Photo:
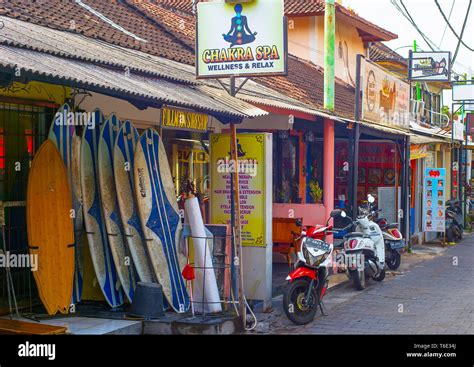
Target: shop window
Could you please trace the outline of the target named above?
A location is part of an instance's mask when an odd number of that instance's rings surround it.
[[[314,142],[308,142],[305,144],[306,148],[306,174],[307,172],[306,181],[306,203],[322,203],[323,183],[323,141],[316,141]]]
[[[273,141],[273,202],[278,203],[301,203],[302,199],[299,193],[299,179],[300,175],[299,164],[300,155],[299,148],[299,137],[290,135],[285,130],[274,134]]]
[[[209,190],[210,186],[209,175],[209,156],[206,144],[207,134],[197,133],[187,131],[169,130],[163,129],[163,140],[171,168],[175,190],[177,197],[181,195],[187,189],[187,185],[191,183],[194,187],[201,202],[203,215],[205,223],[208,223],[209,213]],[[184,209],[184,202],[179,200],[180,209]]]
[[[361,141],[359,148],[359,158],[357,194],[357,202],[360,204],[367,199],[368,193],[375,197],[381,209],[395,222],[396,217],[396,206],[395,201],[400,195],[396,193],[396,187],[400,193],[401,179],[401,164],[395,144],[390,142],[372,141]],[[348,205],[348,171],[344,169],[346,162],[349,162],[348,141],[336,141],[336,187],[335,187],[336,199],[339,199],[339,206]]]

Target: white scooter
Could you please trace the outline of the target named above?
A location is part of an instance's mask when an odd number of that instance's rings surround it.
[[[353,223],[356,227],[355,231],[344,236],[344,247],[346,271],[348,275],[353,281],[354,286],[359,290],[365,289],[366,285],[366,278],[370,277],[376,281],[382,281],[385,277],[385,247],[383,234],[378,224],[371,220],[371,205],[376,199],[370,194],[368,197],[368,204],[363,206],[359,207],[359,216]]]

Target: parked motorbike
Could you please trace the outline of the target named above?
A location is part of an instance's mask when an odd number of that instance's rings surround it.
[[[446,203],[445,217],[446,221],[446,236],[448,242],[453,243],[458,239],[462,239],[463,234],[462,217],[462,211],[459,199],[458,201],[456,198],[455,200],[448,200]]]
[[[372,195],[368,195],[368,204],[359,207],[359,214],[357,218],[353,223],[356,227],[355,231],[344,236],[344,252],[346,260],[346,273],[353,282],[356,289],[361,290],[365,289],[366,285],[366,278],[371,278],[377,281],[382,281],[385,277],[385,247],[383,234],[378,224],[371,220],[372,210],[372,205],[375,199]]]
[[[331,214],[325,226],[320,225],[308,227],[303,227],[300,219],[296,221],[297,226],[302,227],[301,234],[295,238],[297,251],[297,260],[294,266],[294,270],[290,273],[286,279],[288,283],[284,291],[283,298],[283,304],[284,310],[288,318],[295,324],[302,325],[309,323],[314,320],[318,306],[323,314],[322,300],[326,292],[328,285],[328,267],[333,251],[333,244],[326,242],[326,235],[333,233],[336,229],[329,225],[330,218],[334,218],[342,214],[342,210],[334,210]]]
[[[404,248],[406,244],[401,233],[399,229],[398,223],[388,223],[387,218],[380,218],[375,220],[379,226],[382,231],[384,239],[385,249],[385,262],[388,268],[392,270],[397,270],[401,263],[401,253]],[[374,218],[376,217],[374,214]]]

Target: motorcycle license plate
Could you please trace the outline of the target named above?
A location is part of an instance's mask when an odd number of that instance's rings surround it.
[[[306,244],[317,249],[322,251],[327,252],[330,250],[330,246],[327,243],[320,240],[318,240],[310,238],[306,238]]]
[[[394,242],[390,242],[390,247],[393,249],[399,249],[405,247],[405,243],[402,241],[392,241]]]

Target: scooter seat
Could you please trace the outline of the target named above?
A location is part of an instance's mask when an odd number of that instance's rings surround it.
[[[347,234],[342,238],[347,239],[359,237],[365,237],[364,233],[360,232],[352,232]]]

